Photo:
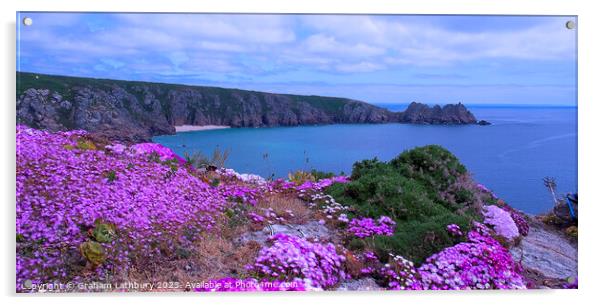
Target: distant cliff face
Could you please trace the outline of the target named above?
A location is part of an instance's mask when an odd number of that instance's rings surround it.
[[[234,127],[259,127],[346,123],[381,123],[394,122],[424,124],[473,124],[477,122],[474,116],[461,104],[430,107],[424,104],[412,103],[405,112],[393,112],[364,102],[342,98],[280,94],[211,87],[192,86],[42,75],[27,73],[17,73],[17,123],[50,130],[79,129],[101,133],[111,138],[132,141],[148,141],[152,136],[175,133],[175,125],[228,125]]]

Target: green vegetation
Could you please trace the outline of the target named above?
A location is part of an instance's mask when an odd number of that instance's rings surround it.
[[[445,229],[448,224],[457,224],[464,230],[468,229],[474,219],[478,219],[479,204],[473,192],[474,184],[470,179],[464,166],[447,150],[439,146],[431,145],[404,152],[389,162],[382,162],[376,159],[360,161],[354,164],[351,183],[345,184],[335,184],[326,190],[336,201],[353,207],[356,215],[376,218],[382,215],[387,215],[397,222],[397,227],[393,237],[380,236],[375,239],[375,246],[378,253],[394,252],[418,263],[434,253],[457,242],[457,238],[450,235]]]
[[[329,178],[336,176],[336,174],[332,172],[327,172],[321,171],[314,169],[313,168],[310,172],[311,175],[317,180]],[[344,173],[341,173],[341,175],[344,175]]]
[[[292,95],[285,95],[296,102],[304,102],[309,104],[317,108],[322,109],[329,113],[337,113],[342,111],[344,106],[350,101],[344,98],[328,97],[319,96],[313,95],[308,96]]]
[[[296,183],[294,184],[300,185],[306,182],[315,182],[317,178],[313,176],[310,172],[300,171],[295,171],[297,172],[289,173],[288,176],[289,181]]]
[[[210,167],[221,168],[225,167],[225,165],[230,154],[230,149],[224,149],[223,151],[217,146],[213,151],[212,155],[213,156],[209,157],[200,152],[196,152],[192,154],[188,154],[186,151],[184,154],[185,163],[189,166],[196,168],[205,168]]]

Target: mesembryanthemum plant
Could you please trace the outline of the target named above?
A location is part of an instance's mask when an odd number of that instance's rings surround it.
[[[307,279],[311,281],[312,286],[323,288],[327,288],[333,286],[346,277],[343,267],[343,263],[345,258],[337,253],[334,245],[330,243],[324,244],[317,242],[313,242],[306,239],[281,233],[279,233],[269,238],[270,246],[261,249],[254,263],[246,268],[255,273],[260,277],[276,280],[285,281],[294,281],[300,279]]]
[[[396,223],[390,218],[386,216],[381,216],[376,222],[371,218],[364,218],[366,217],[352,219],[349,224],[348,232],[356,237],[361,238],[365,238],[377,235],[389,236],[393,235]]]
[[[445,249],[430,257],[426,261],[418,270],[425,289],[442,290],[485,289],[526,289],[525,283],[521,275],[522,270],[519,264],[514,262],[510,253],[497,241],[482,230],[480,232],[472,231],[468,233],[468,242],[464,242]]]

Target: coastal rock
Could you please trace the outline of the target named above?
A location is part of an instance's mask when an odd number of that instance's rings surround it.
[[[401,122],[419,124],[474,124],[478,122],[472,113],[466,109],[464,105],[460,103],[454,105],[449,104],[442,107],[438,105],[431,107],[420,103],[412,102],[404,112],[401,118]]]
[[[237,242],[243,244],[252,241],[257,242],[262,245],[265,245],[268,238],[274,234],[274,235],[280,233],[307,238],[327,239],[332,236],[333,232],[330,231],[325,225],[321,224],[317,221],[311,221],[304,224],[293,224],[283,225],[277,224],[271,225],[272,229],[265,227],[261,231],[248,232],[238,238]]]
[[[150,83],[55,76],[18,72],[17,97],[17,123],[51,131],[81,129],[94,133],[99,133],[111,139],[129,142],[149,141],[154,136],[175,133],[175,126],[186,125],[221,125],[235,127],[263,127],[329,124],[365,123],[457,124],[477,124],[477,119],[463,104],[430,107],[413,101],[404,112],[394,112],[360,101],[344,98],[279,94],[223,88]]]
[[[528,236],[524,237],[518,246],[511,249],[511,252],[515,260],[521,263],[523,267],[549,278],[563,280],[569,277],[576,276],[578,258],[577,246],[565,238],[561,233],[547,227],[539,221],[534,221],[530,223],[530,230]]]
[[[349,280],[343,281],[336,290],[339,291],[371,291],[386,290],[378,285],[373,278],[361,278],[363,279]]]

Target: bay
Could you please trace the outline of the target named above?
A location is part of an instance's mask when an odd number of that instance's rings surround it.
[[[477,181],[485,185],[514,207],[530,214],[542,213],[552,208],[552,197],[543,185],[542,179],[547,176],[556,178],[559,193],[577,192],[577,107],[492,107],[470,107],[477,119],[484,119],[494,124],[489,126],[467,125],[463,126],[392,124],[356,124],[262,128],[238,128],[178,133],[174,135],[154,137],[153,141],[163,144],[181,155],[199,151],[209,156],[216,147],[231,150],[226,166],[242,173],[254,173],[266,177],[286,177],[288,173],[297,170],[318,170],[349,174],[355,161],[377,157],[381,160],[390,160],[403,151],[414,147],[432,144],[442,145],[456,155],[469,170]],[[394,105],[389,105],[390,109],[397,110]]]

